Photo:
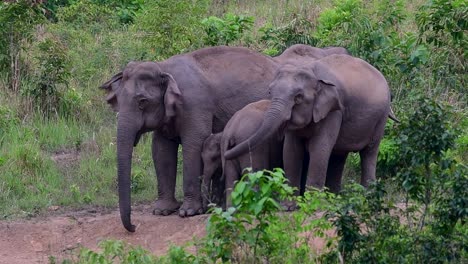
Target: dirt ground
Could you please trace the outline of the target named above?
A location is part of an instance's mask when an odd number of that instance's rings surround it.
[[[118,209],[110,209],[94,208],[86,210],[60,213],[61,209],[53,208],[47,216],[41,216],[36,218],[5,221],[0,221],[0,264],[14,264],[49,263],[49,256],[54,256],[58,264],[64,259],[75,259],[81,246],[94,250],[98,250],[98,242],[109,239],[123,240],[132,245],[138,245],[158,256],[165,254],[171,244],[183,245],[197,237],[199,238],[205,236],[205,229],[209,216],[208,214],[186,218],[181,218],[177,215],[163,216],[153,216],[151,205],[132,206],[132,221],[137,227],[136,233],[128,233],[121,224]],[[310,237],[309,244],[315,252],[319,252],[325,247],[325,239],[318,237]],[[327,235],[334,236],[334,231],[330,230]],[[188,249],[195,252],[194,248]]]
[[[28,220],[0,221],[0,264],[49,263],[49,256],[54,256],[60,263],[63,258],[71,258],[81,246],[96,250],[100,241],[108,239],[116,239],[123,240],[133,245],[139,245],[157,255],[165,254],[171,244],[182,245],[196,237],[204,236],[208,215],[204,215],[187,218],[181,218],[176,215],[162,217],[151,215],[151,205],[133,206],[132,221],[137,226],[137,230],[134,234],[126,231],[121,224],[118,210],[102,212],[102,210],[95,209],[63,213],[57,213],[53,216],[39,217]]]

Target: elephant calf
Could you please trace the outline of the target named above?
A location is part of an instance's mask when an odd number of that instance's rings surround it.
[[[264,114],[271,105],[271,100],[263,100],[249,104],[234,114],[227,124],[223,132],[211,135],[204,141],[202,153],[202,157],[204,166],[202,180],[202,191],[204,206],[207,206],[211,183],[217,170],[222,167],[222,174],[225,179],[226,207],[230,207],[230,195],[235,181],[240,179],[244,168],[251,167],[254,171],[264,169],[271,169],[275,167],[281,167],[282,163],[282,138],[278,132],[278,136],[272,137],[251,152],[240,156],[235,159],[229,160],[224,159],[225,152],[239,143],[244,141],[259,129],[263,121]],[[219,186],[213,186],[213,189],[221,187]]]

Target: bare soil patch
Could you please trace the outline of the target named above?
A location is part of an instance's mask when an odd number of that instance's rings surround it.
[[[29,220],[0,221],[0,264],[48,263],[50,256],[54,256],[59,261],[65,258],[72,258],[77,252],[81,246],[96,250],[100,241],[110,239],[123,240],[132,245],[140,245],[154,254],[159,255],[165,254],[171,244],[182,245],[196,237],[204,237],[208,215],[204,215],[187,218],[181,218],[176,215],[164,216],[157,216],[151,215],[151,205],[134,206],[132,213],[132,222],[137,225],[136,233],[128,233],[121,225],[118,209],[107,212],[101,212],[97,210],[91,210],[63,213],[45,217],[39,217]]]

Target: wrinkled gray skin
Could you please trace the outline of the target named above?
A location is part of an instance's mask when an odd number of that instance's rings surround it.
[[[133,147],[137,144],[141,134],[154,130],[152,152],[158,183],[158,200],[156,201],[154,213],[166,215],[178,210],[180,216],[191,216],[203,212],[202,204],[200,178],[202,171],[201,151],[204,140],[213,132],[220,132],[234,113],[249,103],[268,98],[268,84],[273,78],[278,65],[270,57],[242,48],[220,46],[202,49],[190,53],[174,56],[162,62],[133,62],[128,64],[123,71],[118,73],[100,87],[108,92],[107,101],[118,113],[117,138],[117,150],[119,197],[119,204],[122,223],[128,231],[135,232],[135,226],[131,224],[130,176]],[[178,145],[183,145],[183,182],[184,200],[181,206],[175,198],[175,191]]]
[[[221,167],[225,181],[226,207],[231,205],[230,197],[235,181],[240,179],[243,169],[250,167],[254,172],[263,169],[272,169],[276,167],[282,167],[282,151],[283,137],[278,133],[262,143],[262,144],[250,152],[231,160],[224,160],[224,153],[229,149],[246,140],[259,129],[262,124],[265,112],[270,108],[271,100],[263,100],[249,104],[240,110],[230,119],[222,133],[213,134],[206,139],[203,145],[202,155],[204,166],[202,188],[203,197],[205,206],[209,203],[211,180],[215,179],[214,173]]]
[[[273,58],[274,60],[282,65],[289,64],[301,64],[306,61],[311,62],[311,61],[320,59],[333,54],[339,54],[352,55],[345,48],[339,47],[331,47],[321,48],[313,47],[308,45],[300,44],[295,44],[286,49],[282,54],[278,56]]]
[[[299,66],[287,65],[280,68],[270,86],[272,97],[272,103],[270,109],[266,113],[264,122],[257,132],[248,139],[225,153],[226,159],[231,159],[247,152],[261,144],[283,125],[287,124],[283,154],[285,172],[290,181],[291,185],[300,189],[301,173],[305,150],[310,156],[307,173],[306,186],[321,188],[325,185],[335,192],[340,191],[342,174],[346,159],[349,152],[359,152],[361,159],[361,185],[366,186],[375,179],[376,162],[379,144],[383,135],[385,124],[390,112],[390,93],[386,80],[380,72],[363,60],[346,55],[330,55],[319,60]]]

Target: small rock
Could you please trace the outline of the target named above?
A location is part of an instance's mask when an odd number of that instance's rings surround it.
[[[61,207],[57,206],[49,206],[48,209],[50,211],[56,211]]]

